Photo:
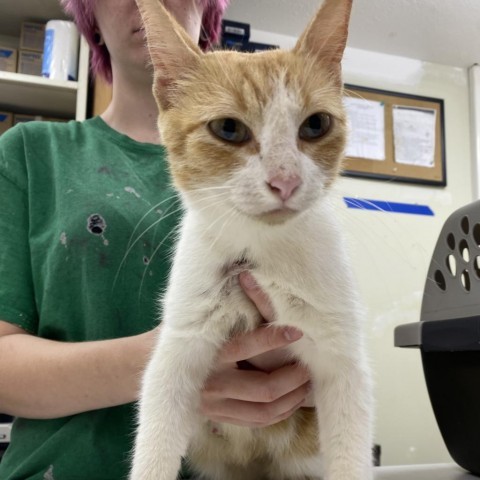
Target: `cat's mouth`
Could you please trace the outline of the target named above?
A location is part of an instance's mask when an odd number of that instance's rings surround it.
[[[258,219],[266,223],[271,225],[275,225],[284,223],[293,217],[298,215],[299,211],[286,207],[282,207],[263,212],[257,215]]]

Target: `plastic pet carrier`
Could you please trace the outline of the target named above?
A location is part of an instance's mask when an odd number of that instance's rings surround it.
[[[426,383],[436,419],[445,443],[451,456],[460,466],[480,477],[480,200],[458,210],[447,219],[436,245],[429,268],[423,296],[420,321],[395,328],[395,345],[399,347],[416,347],[420,349]]]

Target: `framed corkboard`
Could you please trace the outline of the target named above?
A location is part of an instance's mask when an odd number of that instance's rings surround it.
[[[445,130],[444,121],[444,103],[442,99],[419,96],[361,87],[347,84],[345,88],[345,104],[349,120],[350,130],[343,175],[347,176],[439,186],[446,186]]]

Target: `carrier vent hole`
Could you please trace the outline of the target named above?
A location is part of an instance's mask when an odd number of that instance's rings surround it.
[[[449,233],[447,237],[447,244],[450,249],[453,250],[455,249],[455,236],[452,234],[454,233]],[[478,230],[479,236],[479,241],[480,239],[480,224],[476,224],[479,226],[479,232]],[[480,242],[476,243],[480,246]]]
[[[474,261],[473,264],[474,268],[477,278],[479,278],[480,280],[480,256],[477,256]]]
[[[449,254],[447,258],[447,267],[452,276],[456,276],[457,269],[457,265],[455,256],[453,254]],[[479,272],[480,274],[480,270],[479,268]]]
[[[469,220],[467,216],[464,216],[461,221],[461,227],[462,231],[466,234],[468,234],[470,229]]]
[[[470,276],[468,270],[464,270],[461,275],[461,282],[463,286],[467,292],[470,292],[471,286],[470,280]]]
[[[473,232],[473,237],[476,245],[480,247],[480,224],[478,223],[474,225]]]
[[[443,291],[447,290],[446,289],[446,283],[445,278],[443,274],[440,270],[436,270],[434,275],[434,279],[438,287]]]
[[[469,262],[470,258],[469,246],[468,245],[467,241],[464,239],[463,238],[459,244],[460,255],[461,253],[462,257],[465,262]]]

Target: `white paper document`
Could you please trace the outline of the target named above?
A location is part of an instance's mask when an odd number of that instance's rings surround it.
[[[413,108],[400,106],[393,106],[393,119],[394,141],[395,161],[398,163],[433,168],[435,165],[435,142],[436,120],[436,111],[432,109]]]
[[[347,112],[349,127],[349,138],[346,151],[347,157],[354,157],[363,158],[381,161],[385,160],[385,108],[383,102],[372,101],[359,98],[344,97],[344,103]]]

